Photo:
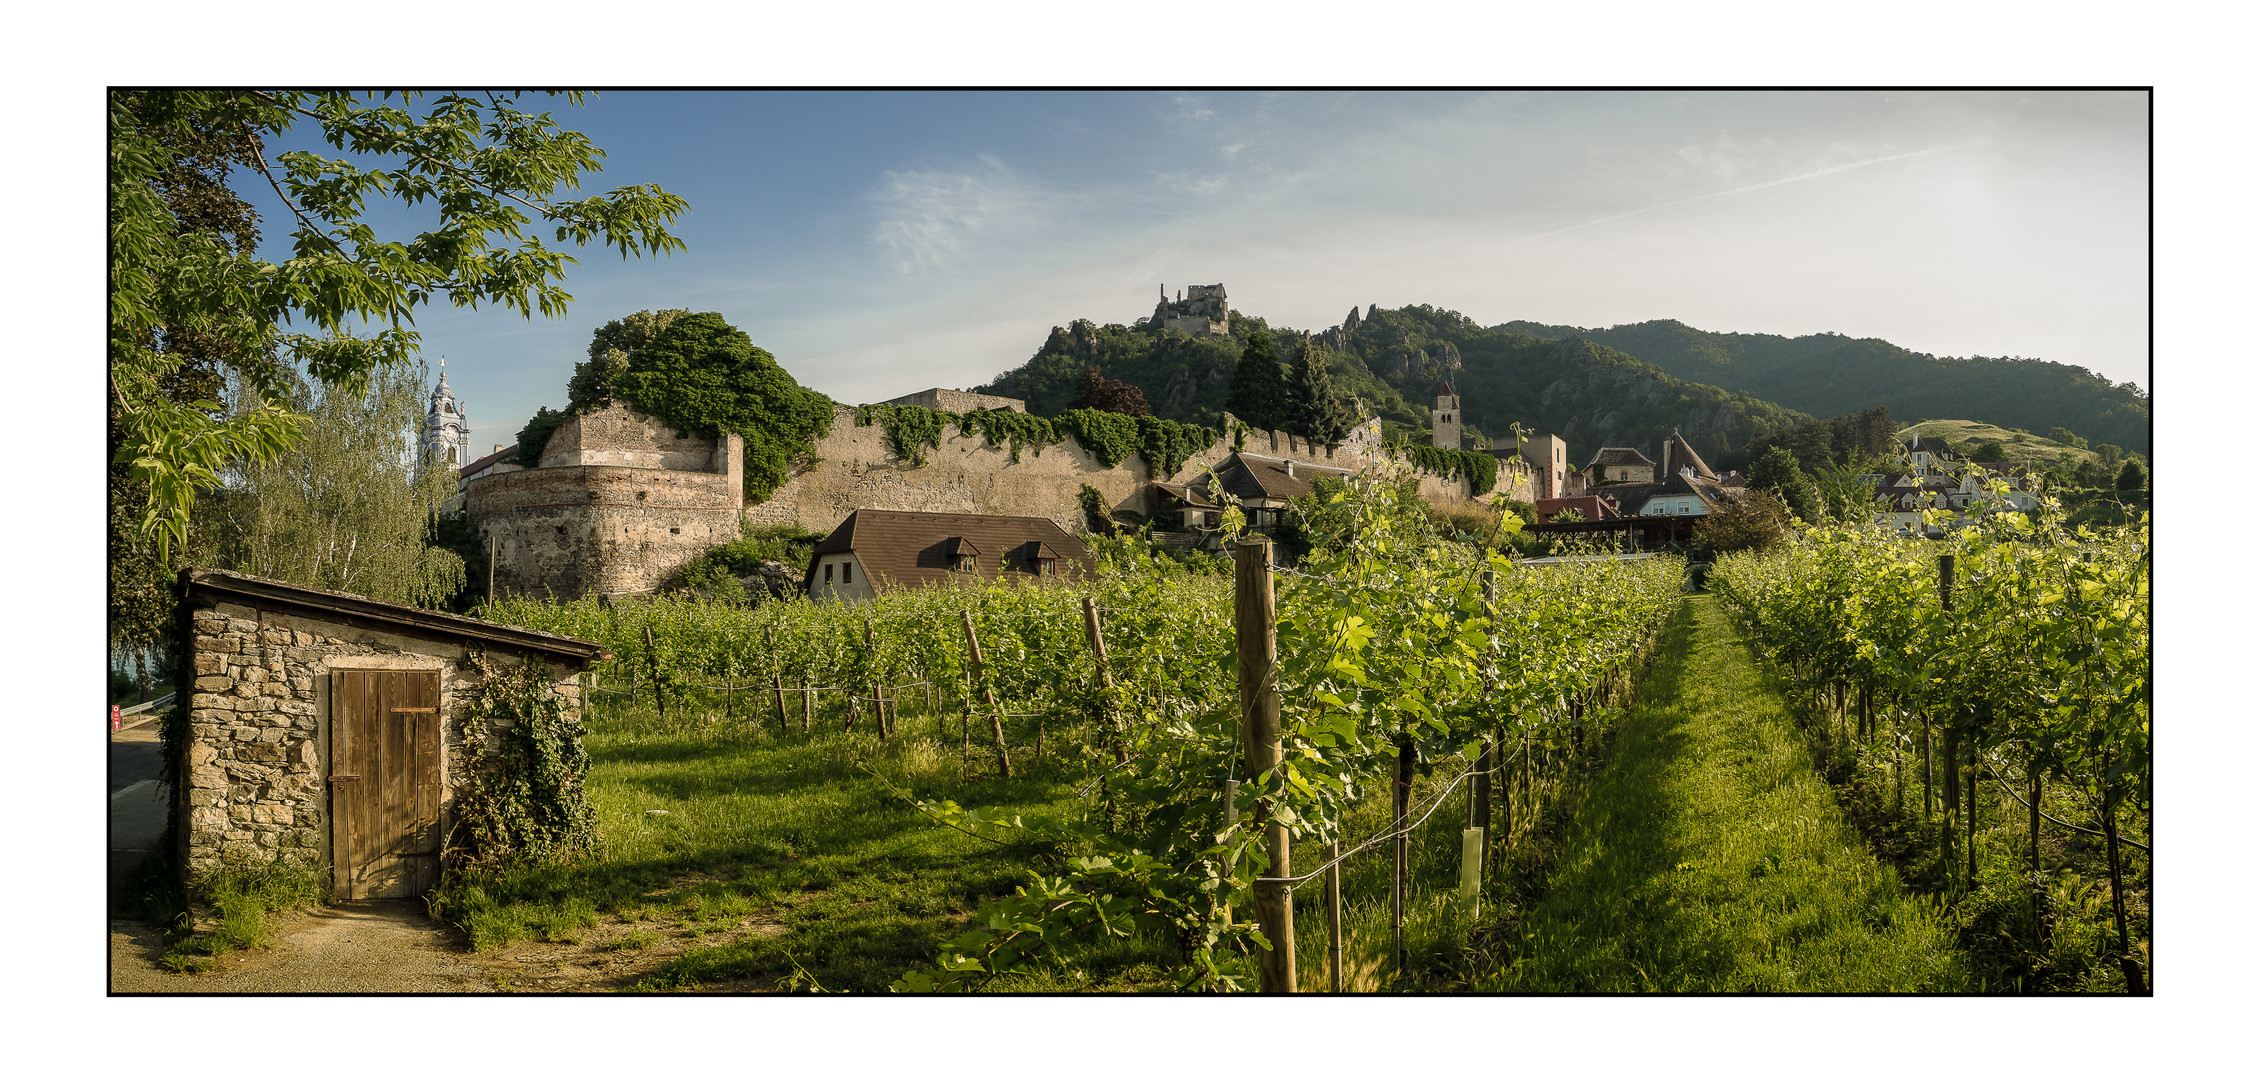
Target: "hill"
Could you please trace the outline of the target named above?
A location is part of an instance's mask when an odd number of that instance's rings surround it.
[[[2099,462],[2099,457],[2093,451],[2074,447],[2026,432],[1973,421],[1954,419],[1934,419],[1903,427],[1895,434],[1898,442],[1915,433],[1942,439],[1952,448],[1965,452],[1986,441],[1993,440],[2003,444],[2008,461],[2030,464],[2047,473],[2072,471],[2085,462]]]
[[[1219,419],[1245,336],[1255,324],[1277,335],[1279,355],[1290,361],[1306,339],[1323,349],[1334,384],[1385,421],[1388,439],[1430,443],[1430,403],[1448,379],[1463,397],[1467,441],[1508,436],[1511,423],[1563,436],[1577,459],[1607,445],[1635,447],[1652,456],[1669,433],[1679,429],[1718,468],[1740,467],[1748,441],[1814,418],[1747,394],[1687,381],[1603,344],[1582,340],[1558,340],[1482,327],[1459,313],[1419,305],[1395,309],[1354,310],[1341,324],[1303,339],[1298,331],[1231,311],[1232,335],[1204,339],[1152,328],[1148,321],[1098,326],[1084,319],[1056,329],[1026,363],[975,389],[1024,399],[1035,414],[1054,416],[1072,400],[1081,371],[1090,364],[1141,389],[1157,416],[1210,425]]]
[[[2150,396],[2132,383],[2117,384],[2082,367],[2023,358],[1953,358],[1913,352],[1876,338],[1857,339],[1831,333],[1797,336],[1706,332],[1669,319],[1596,329],[1516,321],[1494,327],[1497,331],[1551,338],[1581,338],[1625,352],[1680,379],[1722,387],[1816,415],[1829,416],[1885,405],[1903,422],[1933,418],[1966,417],[1997,426],[2043,431],[2062,425],[2094,444],[2109,443],[2147,455],[2151,450]]]

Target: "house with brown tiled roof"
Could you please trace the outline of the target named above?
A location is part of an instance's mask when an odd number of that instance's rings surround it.
[[[1020,584],[1082,577],[1094,572],[1094,560],[1084,543],[1046,518],[861,509],[852,514],[814,548],[805,583],[808,597],[848,600],[871,599],[891,589],[998,582]]]
[[[1621,517],[1618,503],[1600,494],[1583,495],[1553,499],[1537,499],[1533,504],[1537,514],[1538,523],[1549,523],[1558,515],[1570,511],[1578,515],[1582,521],[1597,521]]]
[[[1232,495],[1245,512],[1247,528],[1264,533],[1274,529],[1289,498],[1313,493],[1316,480],[1341,480],[1353,474],[1351,469],[1319,465],[1291,458],[1238,451],[1222,461],[1208,476],[1185,483],[1155,483],[1149,501],[1152,522],[1189,530],[1217,528],[1223,507],[1220,494]]]

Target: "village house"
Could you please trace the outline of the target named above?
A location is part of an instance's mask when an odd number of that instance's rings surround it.
[[[1638,450],[1624,447],[1604,447],[1599,449],[1583,470],[1585,487],[1592,489],[1600,485],[1618,483],[1647,483],[1654,480],[1658,466]]]
[[[1154,482],[1148,504],[1152,506],[1151,520],[1189,532],[1209,532],[1219,527],[1223,505],[1220,493],[1234,497],[1243,510],[1248,531],[1270,535],[1281,522],[1282,512],[1292,497],[1312,494],[1317,479],[1343,480],[1353,474],[1353,469],[1320,465],[1291,458],[1239,451],[1226,458],[1206,476],[1184,483]],[[1205,542],[1207,547],[1219,544],[1216,534]]]
[[[854,512],[814,548],[805,581],[805,594],[816,599],[870,600],[893,589],[996,582],[1023,584],[1082,578],[1094,571],[1094,561],[1085,544],[1046,518],[863,509]]]

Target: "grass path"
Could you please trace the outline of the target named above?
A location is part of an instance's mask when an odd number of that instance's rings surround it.
[[[1864,847],[1822,781],[1779,695],[1763,680],[1715,599],[1696,595],[1671,632],[1637,705],[1623,721],[1605,770],[1593,782],[1566,837],[1556,873],[1542,899],[1520,922],[1513,962],[1480,986],[1492,990],[1608,992],[1834,992],[1945,991],[1965,989],[1965,964],[1934,913]]]

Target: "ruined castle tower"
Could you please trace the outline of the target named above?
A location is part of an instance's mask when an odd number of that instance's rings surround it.
[[[445,369],[446,361],[442,356],[438,383],[432,393],[424,439],[425,459],[436,464],[458,469],[470,462],[469,435],[466,413],[447,383]]]
[[[1444,382],[1442,392],[1437,396],[1432,415],[1434,446],[1455,451],[1462,448],[1462,423],[1460,401],[1451,381]]]

